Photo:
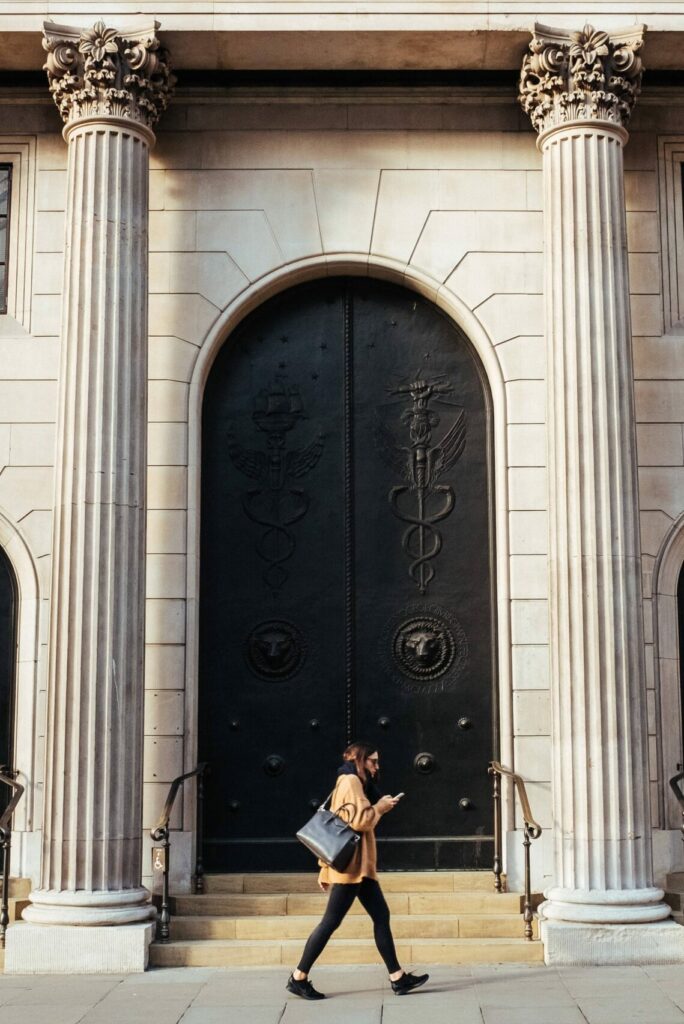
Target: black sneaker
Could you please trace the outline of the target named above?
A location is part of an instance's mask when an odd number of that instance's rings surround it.
[[[286,989],[293,994],[307,1000],[319,1000],[324,999],[327,997],[316,990],[308,979],[298,980],[294,979],[293,973],[291,974],[286,985]]]
[[[415,975],[405,972],[397,981],[391,981],[392,990],[395,994],[400,995],[408,994],[412,990],[421,986],[426,983],[429,978],[429,974]]]

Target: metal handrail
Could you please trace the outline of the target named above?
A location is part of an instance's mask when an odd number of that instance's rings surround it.
[[[516,773],[493,760],[489,765],[488,772],[493,778],[494,820],[494,859],[495,891],[502,892],[501,876],[502,872],[501,842],[502,836],[500,778],[505,775],[513,781],[517,789],[522,811],[524,827],[523,845],[524,849],[524,871],[525,877],[523,914],[525,939],[532,940],[533,936],[532,922],[533,914],[531,905],[530,852],[531,840],[538,839],[542,832],[541,826],[536,822],[532,814],[523,779]]]
[[[9,924],[9,882],[11,851],[11,839],[12,833],[11,822],[16,807],[24,792],[24,787],[16,781],[17,773],[5,765],[0,765],[0,781],[12,789],[12,795],[6,808],[0,817],[0,848],[3,852],[2,887],[2,897],[0,907],[0,948],[4,948],[5,944],[6,931]]]
[[[684,794],[679,786],[679,782],[684,779],[684,771],[681,771],[669,780],[669,784],[679,804],[682,809],[683,821],[680,827],[684,834]]]
[[[190,778],[197,777],[197,824],[195,869],[192,880],[193,892],[199,894],[204,893],[204,872],[202,846],[203,828],[204,775],[208,767],[207,762],[202,762],[193,770],[175,778],[171,784],[164,807],[157,822],[149,832],[153,843],[162,843],[162,847],[155,847],[153,851],[153,867],[160,866],[163,874],[162,900],[157,929],[157,941],[165,943],[170,941],[169,876],[170,872],[170,834],[169,823],[176,797],[181,786]],[[163,851],[159,857],[159,850]]]

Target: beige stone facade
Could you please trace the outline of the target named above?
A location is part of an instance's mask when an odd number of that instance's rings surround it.
[[[544,181],[543,156],[514,86],[485,83],[454,85],[287,85],[184,86],[182,69],[235,66],[301,69],[317,67],[306,27],[296,18],[293,49],[283,52],[283,32],[265,30],[261,15],[232,13],[229,5],[141,5],[159,21],[180,81],[158,125],[149,157],[149,267],[144,726],[141,787],[142,827],[141,884],[149,884],[149,835],[173,778],[196,764],[201,411],[204,383],[217,352],[243,317],[267,298],[294,284],[331,275],[363,275],[404,284],[442,308],[469,338],[485,369],[493,403],[500,758],[522,775],[544,835],[532,852],[535,887],[559,887],[558,829],[601,841],[639,789],[642,806],[633,823],[643,834],[645,864],[622,885],[606,870],[602,890],[661,887],[668,871],[684,869],[679,810],[667,785],[682,758],[677,581],[684,557],[684,228],[681,169],[684,159],[684,91],[645,80],[627,131],[615,144],[624,152],[624,219],[629,273],[613,281],[612,306],[590,270],[573,299],[578,319],[605,298],[604,322],[622,301],[631,330],[633,395],[610,415],[605,432],[609,484],[617,445],[627,482],[610,500],[625,503],[624,518],[607,525],[599,496],[596,516],[619,547],[633,526],[636,548],[624,557],[641,564],[615,616],[633,642],[628,684],[611,692],[631,706],[631,733],[618,724],[593,740],[630,778],[612,810],[568,825],[559,796],[574,763],[575,781],[597,713],[589,698],[568,732],[559,726],[558,661],[548,651],[559,599],[550,569],[559,559],[558,509],[577,482],[548,461],[566,442],[549,436],[548,386],[552,315],[548,270],[553,231],[566,232],[573,216],[565,201],[552,213],[556,184]],[[0,318],[0,539],[20,586],[13,760],[28,789],[16,817],[14,869],[41,887],[44,825],[63,775],[55,771],[49,646],[57,643],[50,607],[56,552],[53,532],[65,436],[59,437],[60,337],[64,337],[65,239],[69,239],[69,146],[47,88],[5,85],[0,92],[0,162],[13,164],[8,314]],[[450,4],[433,4],[430,13],[389,13],[390,26],[335,47],[334,31],[320,29],[321,68],[443,68],[449,39],[452,67],[491,70],[519,67],[531,34],[515,11],[515,31],[488,30],[475,10],[467,17]],[[0,14],[5,69],[40,70],[42,15],[33,4],[14,3]],[[684,15],[680,5],[651,5],[643,52],[646,68],[677,69]],[[187,797],[174,812],[175,884],[189,886],[194,835],[194,803]],[[506,794],[507,869],[511,883],[521,880],[519,809]],[[98,12],[82,3],[52,19],[89,26]],[[407,44],[418,18],[426,39],[441,38],[437,50]],[[595,16],[598,27],[613,30],[632,18],[622,7],[619,15]],[[602,661],[591,669],[595,693],[612,684]],[[587,11],[563,14],[562,28],[580,31]],[[108,5],[108,25],[123,24],[125,3]],[[619,168],[613,170],[616,210],[623,209]],[[66,270],[73,275],[77,257],[72,238]],[[245,32],[245,48],[237,50],[232,30]],[[629,355],[629,326],[617,359]],[[584,339],[595,354],[595,323]],[[588,188],[585,168],[579,167],[576,180]],[[309,32],[326,18],[322,4]],[[571,251],[583,241],[564,236]],[[586,491],[576,509],[586,515]],[[463,41],[473,28],[473,50]]]

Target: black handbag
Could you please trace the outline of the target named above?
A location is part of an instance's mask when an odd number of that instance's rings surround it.
[[[336,813],[332,812],[330,808],[333,792],[316,811],[312,817],[296,834],[296,838],[301,842],[321,861],[338,872],[345,872],[361,840],[361,835],[355,831]],[[354,806],[345,804],[339,810],[343,811],[346,806]]]

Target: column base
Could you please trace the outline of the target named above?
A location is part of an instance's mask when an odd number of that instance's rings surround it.
[[[580,923],[543,919],[540,923],[540,934],[544,947],[544,961],[549,966],[575,966],[668,964],[684,962],[684,927],[671,920],[660,921],[643,924],[602,924]]]
[[[43,925],[17,922],[7,929],[4,970],[6,974],[117,974],[142,973],[148,968],[149,947],[154,935],[155,926],[152,922],[132,925],[79,927],[73,926]]]

